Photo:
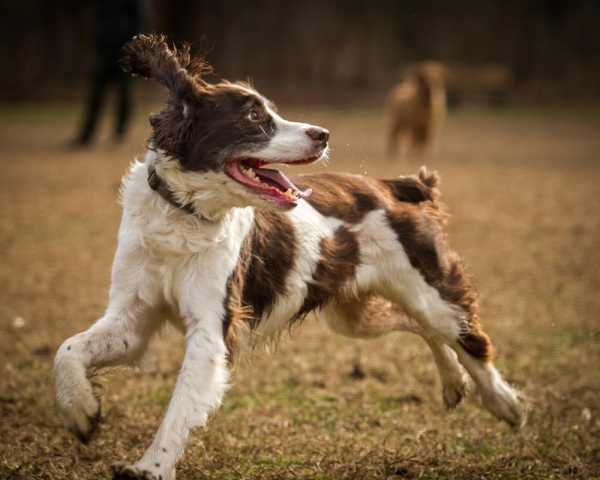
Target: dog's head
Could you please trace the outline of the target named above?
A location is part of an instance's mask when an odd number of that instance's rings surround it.
[[[299,198],[309,195],[309,191],[301,192],[282,172],[265,166],[272,163],[291,164],[308,164],[319,160],[327,154],[329,134],[325,129],[307,124],[287,121],[277,114],[272,103],[247,84],[224,82],[212,84],[205,81],[202,75],[211,69],[202,59],[191,57],[189,46],[178,49],[169,46],[163,35],[139,35],[124,47],[122,66],[132,74],[155,79],[169,90],[169,97],[166,107],[159,113],[151,116],[150,121],[153,130],[150,144],[178,162],[183,171],[203,173],[205,178],[212,178],[211,184],[230,194],[232,206],[266,206],[286,209],[295,206]]]

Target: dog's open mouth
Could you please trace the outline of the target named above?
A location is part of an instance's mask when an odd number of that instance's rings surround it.
[[[312,192],[311,188],[303,191],[294,185],[290,179],[278,170],[269,168],[263,168],[263,166],[272,163],[263,160],[251,158],[229,160],[226,164],[225,171],[230,177],[264,198],[274,202],[283,207],[291,207],[295,206],[300,198],[307,198]],[[317,156],[293,162],[285,162],[289,165],[296,165],[313,163],[321,157]]]

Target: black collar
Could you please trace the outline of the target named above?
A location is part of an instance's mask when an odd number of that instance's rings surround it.
[[[183,204],[178,201],[166,182],[157,174],[155,167],[152,165],[148,167],[148,184],[152,190],[156,192],[165,200],[174,207],[192,215],[196,215],[202,218],[196,211],[194,207],[191,203]]]

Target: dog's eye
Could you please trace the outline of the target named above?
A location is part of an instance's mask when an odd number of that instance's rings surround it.
[[[248,119],[254,122],[258,121],[260,117],[259,112],[258,114],[257,110],[253,109],[248,114]]]

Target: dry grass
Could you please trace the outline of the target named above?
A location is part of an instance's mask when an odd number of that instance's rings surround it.
[[[178,471],[179,479],[351,479],[453,478],[460,479],[541,479],[600,478],[600,157],[599,118],[592,111],[550,111],[464,112],[450,118],[438,159],[431,164],[442,173],[444,198],[452,211],[451,243],[467,260],[481,290],[483,323],[498,346],[500,368],[529,398],[533,409],[526,429],[515,434],[479,408],[473,394],[455,413],[445,414],[431,356],[421,341],[405,334],[362,343],[335,336],[312,319],[282,344],[274,355],[258,354],[252,363],[238,367],[223,407],[212,419],[208,428],[195,433]],[[104,375],[104,424],[93,442],[83,447],[61,427],[54,408],[51,368],[54,351],[63,339],[86,327],[103,312],[119,218],[118,181],[135,153],[141,152],[147,128],[141,114],[129,143],[113,150],[102,145],[87,153],[67,153],[59,149],[75,119],[72,108],[7,108],[1,113],[0,252],[0,479],[108,478],[109,462],[135,459],[149,443],[168,401],[181,355],[181,339],[170,331],[154,342],[151,355],[138,371],[120,370]],[[383,123],[377,111],[283,111],[332,129],[334,153],[329,168],[389,177],[418,167],[382,161]],[[358,380],[350,374],[359,360],[366,377]]]

